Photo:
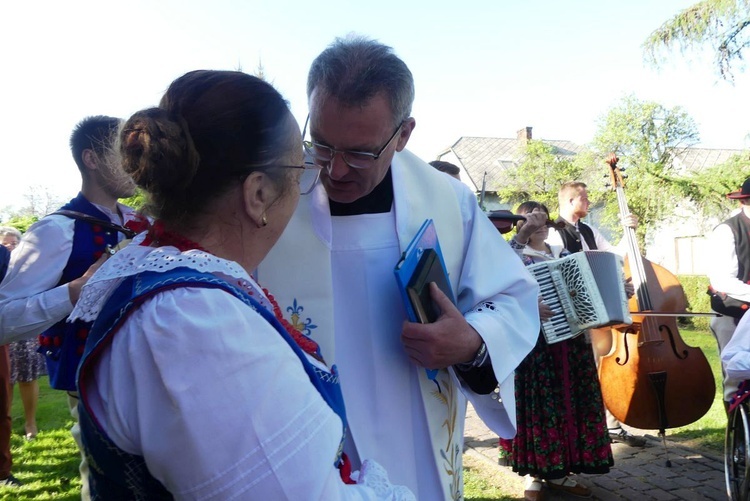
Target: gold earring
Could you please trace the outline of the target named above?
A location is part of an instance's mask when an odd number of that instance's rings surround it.
[[[264,214],[261,219],[261,226],[264,227],[268,224],[268,221],[266,215]]]

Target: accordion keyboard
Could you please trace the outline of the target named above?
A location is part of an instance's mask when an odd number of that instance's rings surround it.
[[[575,337],[583,331],[579,329],[573,330],[569,321],[575,315],[571,307],[569,302],[561,301],[558,294],[558,290],[566,290],[561,274],[553,271],[545,267],[531,267],[528,268],[540,286],[540,294],[543,300],[555,313],[552,317],[546,320],[542,320],[541,327],[544,335],[548,343],[552,343]]]

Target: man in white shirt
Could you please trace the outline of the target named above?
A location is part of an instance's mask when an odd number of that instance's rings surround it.
[[[8,271],[0,286],[0,343],[7,343],[40,335],[41,351],[46,355],[51,386],[69,391],[69,403],[76,422],[71,430],[80,447],[77,419],[77,397],[74,383],[75,371],[85,341],[69,330],[65,321],[78,299],[82,287],[104,260],[107,245],[113,246],[130,232],[122,226],[135,218],[134,210],[117,202],[118,198],[133,196],[135,189],[133,181],[122,170],[112,147],[120,122],[117,117],[95,116],[83,119],[73,131],[70,141],[72,153],[83,180],[80,194],[55,213],[46,216],[30,227],[11,256]],[[85,458],[81,465],[83,499],[88,499]]]
[[[564,228],[551,232],[547,240],[550,245],[560,245],[572,252],[577,252],[589,250],[601,250],[625,256],[624,238],[617,246],[612,245],[597,229],[584,223],[581,219],[588,215],[590,206],[585,183],[577,181],[565,182],[558,191],[559,213],[558,222],[566,223]],[[641,437],[634,436],[622,427],[620,422],[605,408],[608,427],[613,440],[626,443],[631,446],[641,447],[647,442]],[[597,363],[611,349],[612,339],[606,329],[592,332],[592,342]],[[623,226],[636,229],[639,219],[633,213],[623,217]]]
[[[404,149],[417,122],[410,116],[414,93],[413,74],[388,46],[358,36],[338,39],[314,60],[308,78],[309,119],[304,140],[308,155],[322,167],[321,183],[308,197],[303,197],[286,231],[258,269],[258,280],[273,291],[280,307],[303,332],[319,342],[327,362],[338,365],[352,438],[360,457],[374,457],[388,470],[393,482],[409,486],[418,499],[461,499],[463,490],[462,464],[464,417],[467,396],[482,419],[502,437],[515,434],[514,370],[535,344],[539,331],[537,299],[538,286],[477,204],[475,195],[464,184],[443,174]],[[432,285],[431,296],[443,312],[433,324],[409,323],[394,275],[394,267],[419,228],[427,218],[433,220],[457,305]],[[431,380],[424,368],[435,369]]]
[[[750,305],[750,177],[743,184],[741,190],[726,195],[730,199],[737,200],[740,205],[740,212],[716,226],[709,239],[712,259],[710,261],[708,274],[710,283],[711,301],[712,309],[723,316],[711,318],[710,329],[717,341],[720,354],[732,337],[738,323]],[[736,385],[728,384],[725,377],[724,386],[724,401],[728,401],[736,389]]]

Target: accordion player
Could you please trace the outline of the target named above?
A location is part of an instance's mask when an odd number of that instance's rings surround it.
[[[619,324],[631,324],[632,320],[628,306],[628,300],[624,285],[623,258],[613,253],[601,251],[584,251],[557,259],[534,264],[527,267],[539,284],[541,298],[556,312],[551,318],[542,321],[542,331],[548,344],[572,338],[580,334],[586,329]]]

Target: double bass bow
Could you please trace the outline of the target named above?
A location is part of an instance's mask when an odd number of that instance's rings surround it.
[[[687,425],[700,419],[711,407],[716,393],[713,373],[703,352],[698,348],[688,346],[679,335],[676,316],[658,314],[662,312],[681,312],[686,310],[685,294],[677,278],[666,269],[641,256],[633,227],[624,229],[628,250],[625,260],[625,277],[632,277],[636,295],[629,300],[629,307],[633,316],[633,324],[628,326],[614,326],[611,330],[615,349],[601,358],[599,369],[602,394],[606,406],[617,419],[630,426],[641,429],[658,429],[663,440],[666,429]],[[621,217],[629,213],[625,196],[623,179],[617,167],[618,158],[613,153],[608,159],[611,183],[616,192]]]

